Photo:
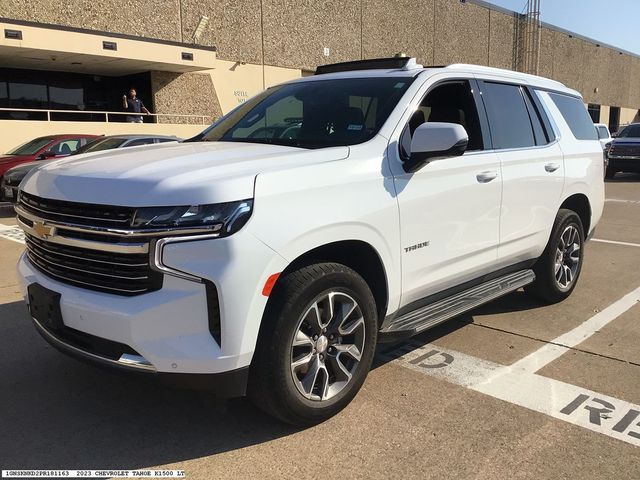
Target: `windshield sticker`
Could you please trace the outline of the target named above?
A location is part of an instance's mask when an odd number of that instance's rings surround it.
[[[353,130],[357,131],[362,130],[363,126],[362,124],[349,124],[347,128],[347,130]]]

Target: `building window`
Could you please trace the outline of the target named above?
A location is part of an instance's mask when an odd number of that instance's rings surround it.
[[[608,124],[610,132],[614,133],[618,131],[620,126],[620,107],[615,107],[611,106],[609,114],[609,120]]]
[[[592,103],[588,104],[588,111],[593,123],[600,123],[600,116],[601,106],[597,104],[590,104]]]

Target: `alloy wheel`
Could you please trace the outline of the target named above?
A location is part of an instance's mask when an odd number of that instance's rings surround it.
[[[573,225],[569,225],[564,230],[559,240],[557,247],[555,261],[555,278],[558,285],[563,291],[569,289],[575,280],[579,268],[580,262],[581,238],[577,228]]]
[[[316,401],[324,401],[336,396],[349,384],[362,356],[365,340],[365,321],[360,307],[354,298],[342,292],[331,291],[323,294],[313,301],[301,318],[296,329],[291,348],[291,372],[294,383],[299,393],[308,399]]]

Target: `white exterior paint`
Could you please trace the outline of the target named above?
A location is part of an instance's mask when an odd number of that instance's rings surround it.
[[[55,281],[32,267],[23,255],[17,269],[25,287],[35,281],[60,294],[64,323],[81,331],[130,345],[162,372],[216,373],[250,365],[267,299],[261,292],[268,276],[283,271],[293,260],[319,246],[351,239],[368,244],[376,251],[384,268],[388,293],[387,315],[424,296],[522,261],[535,259],[543,251],[559,207],[571,194],[584,194],[591,203],[593,229],[600,217],[604,200],[602,151],[597,141],[576,141],[546,93],[539,94],[558,131],[559,141],[546,147],[509,151],[480,150],[429,164],[413,174],[404,173],[398,151],[401,133],[422,96],[438,81],[449,79],[499,79],[578,95],[555,81],[483,67],[458,65],[440,69],[347,72],[299,79],[293,82],[313,82],[328,78],[352,78],[374,76],[416,77],[376,136],[363,144],[312,150],[261,144],[214,142],[142,147],[54,162],[32,172],[20,187],[26,192],[43,198],[131,207],[211,204],[254,198],[253,215],[241,231],[227,238],[176,243],[165,246],[163,261],[168,266],[214,282],[219,292],[222,328],[222,349],[214,342],[207,329],[206,306],[202,284],[168,275],[161,290],[129,298],[85,290]],[[426,241],[430,246],[406,254],[403,248]],[[477,175],[495,171],[494,180],[482,184]],[[561,166],[550,174],[544,167],[552,161]]]

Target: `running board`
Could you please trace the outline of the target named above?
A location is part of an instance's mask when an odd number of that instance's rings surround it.
[[[380,331],[382,337],[408,337],[433,327],[445,321],[518,289],[535,281],[535,274],[531,269],[523,270],[491,280],[451,296],[414,310],[394,319]]]

